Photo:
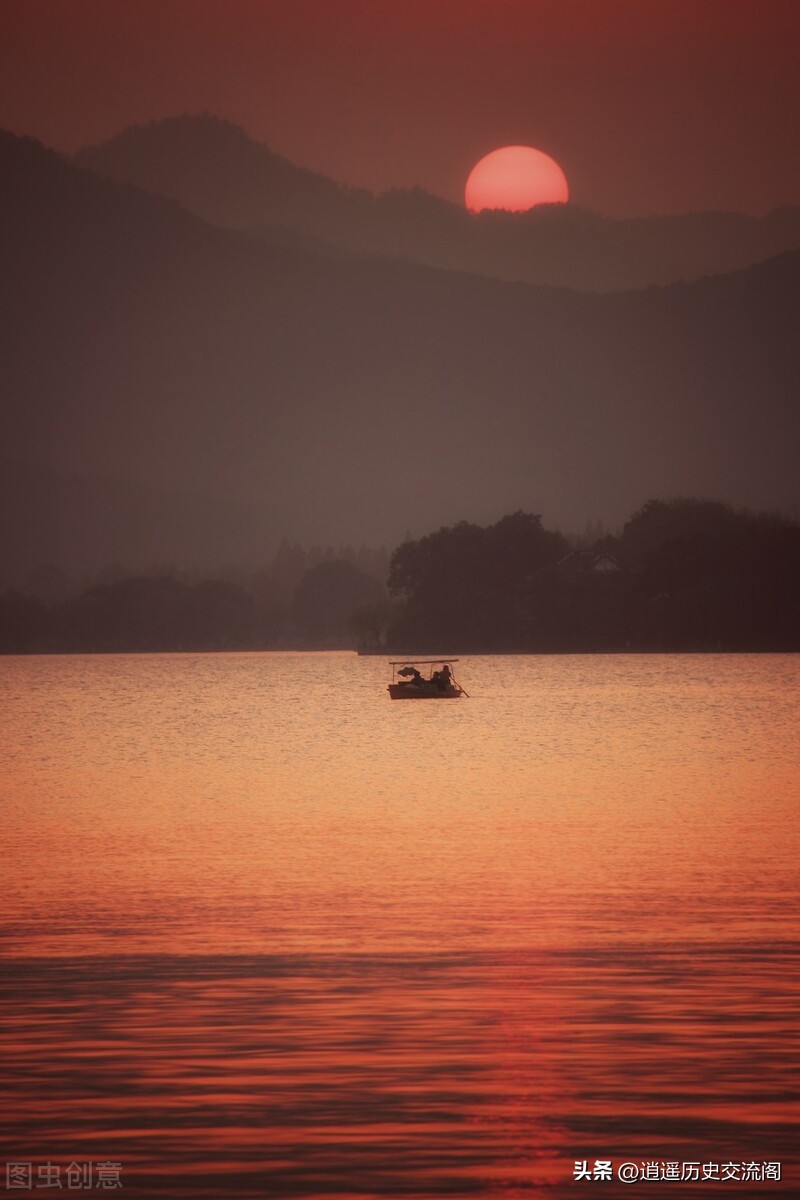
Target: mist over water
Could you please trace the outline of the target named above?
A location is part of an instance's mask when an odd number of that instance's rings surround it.
[[[578,656],[469,658],[455,668],[471,698],[434,704],[394,704],[386,698],[384,661],[344,653],[6,658],[0,664],[4,748],[0,770],[7,869],[0,880],[4,924],[2,1132],[8,1159],[62,1162],[109,1159],[122,1162],[123,1195],[184,1197],[573,1196],[575,1160],[782,1161],[782,1182],[671,1185],[683,1199],[726,1188],[738,1196],[792,1196],[797,1190],[798,956],[797,703],[800,663],[792,656]],[[637,1183],[633,1196],[663,1195],[670,1183]]]

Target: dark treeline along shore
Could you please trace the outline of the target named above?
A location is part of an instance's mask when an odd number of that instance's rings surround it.
[[[582,539],[544,528],[539,516],[518,511],[486,527],[464,521],[399,545],[389,563],[382,552],[313,551],[285,542],[271,563],[259,571],[196,579],[168,570],[134,577],[118,571],[79,593],[50,600],[15,589],[0,594],[0,648],[4,653],[211,650],[298,648],[354,648],[377,653],[533,652],[800,651],[800,524],[786,516],[737,510],[719,501],[679,499],[650,501],[629,519],[617,536],[590,529]]]
[[[257,568],[227,566],[212,572],[166,564],[136,573],[117,563],[104,566],[91,581],[81,581],[53,564],[41,564],[17,584],[0,588],[0,652],[91,652],[262,649],[286,646],[344,646],[353,644],[353,614],[384,602],[389,558],[384,548],[302,546],[285,538],[272,558]]]
[[[439,647],[476,651],[585,652],[614,651],[787,651],[800,649],[800,524],[778,514],[756,514],[713,501],[679,499],[649,502],[629,519],[618,536],[607,536],[573,547],[561,534],[544,529],[538,516],[517,512],[484,529],[465,522],[398,547],[392,559],[388,586],[393,595],[403,598],[389,627],[392,644],[433,651]]]

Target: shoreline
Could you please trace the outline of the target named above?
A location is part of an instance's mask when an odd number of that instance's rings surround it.
[[[377,658],[410,661],[424,656],[440,661],[451,661],[458,658],[493,657],[601,657],[682,655],[686,656],[713,655],[783,656],[800,654],[800,648],[754,647],[750,648],[702,647],[599,649],[573,648],[543,649],[456,649],[452,653],[438,654],[432,651],[418,649],[399,651],[394,649],[364,650],[341,645],[313,646],[300,646],[184,648],[68,648],[55,648],[0,650],[0,658],[145,656],[275,654],[349,654],[359,658]]]

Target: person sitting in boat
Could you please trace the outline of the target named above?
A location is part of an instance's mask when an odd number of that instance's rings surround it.
[[[449,665],[445,663],[441,670],[434,671],[431,677],[431,682],[435,684],[440,691],[446,691],[451,685],[451,671]]]
[[[408,677],[401,681],[403,685],[423,685],[425,681],[420,673],[415,667],[407,666],[399,671],[397,674]]]

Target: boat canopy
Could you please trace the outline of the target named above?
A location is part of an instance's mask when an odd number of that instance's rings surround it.
[[[392,666],[407,665],[432,665],[459,662],[457,658],[444,658],[438,658],[422,660],[390,660],[388,664]]]

